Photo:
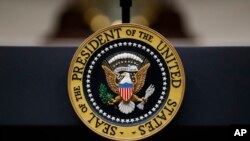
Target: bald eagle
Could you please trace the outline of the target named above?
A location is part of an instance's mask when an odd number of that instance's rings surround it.
[[[136,94],[141,90],[144,85],[148,68],[150,67],[150,63],[148,63],[141,67],[137,72],[135,75],[135,81],[134,83],[131,79],[130,73],[126,72],[122,73],[123,78],[117,83],[117,79],[118,80],[115,73],[108,67],[104,65],[102,65],[102,67],[105,73],[106,79],[109,87],[117,96],[113,99],[109,101],[109,104],[112,105],[119,103],[119,109],[122,113],[127,114],[128,114],[133,112],[135,108],[135,103],[133,102],[143,102],[144,100],[143,98],[139,98]],[[127,88],[127,90],[124,94],[123,89]]]

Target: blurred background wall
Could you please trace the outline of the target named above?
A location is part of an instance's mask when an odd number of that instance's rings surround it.
[[[0,0],[0,45],[21,45],[19,46],[34,45],[77,46],[88,36],[95,31],[101,28],[114,24],[120,23],[121,14],[118,0]],[[194,45],[200,46],[227,45],[250,45],[250,0],[133,0],[133,6],[131,9],[132,14],[131,16],[132,22],[148,26],[156,30],[165,36],[175,45],[183,45],[187,46]]]

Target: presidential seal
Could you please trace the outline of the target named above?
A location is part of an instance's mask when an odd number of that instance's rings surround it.
[[[90,129],[96,133],[104,137],[115,140],[139,140],[150,136],[158,132],[168,125],[176,114],[182,102],[185,86],[185,76],[183,66],[179,57],[173,46],[162,36],[155,31],[144,26],[132,24],[121,24],[108,27],[93,34],[82,43],[76,52],[71,63],[68,75],[68,89],[71,102],[75,111],[84,124]]]

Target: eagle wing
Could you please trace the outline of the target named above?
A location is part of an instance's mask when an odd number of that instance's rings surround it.
[[[114,93],[119,94],[119,90],[118,85],[116,82],[116,77],[115,73],[111,72],[113,71],[111,70],[107,67],[103,65],[102,66],[102,67],[105,73],[107,82],[110,88]]]
[[[150,63],[149,63],[145,65],[136,73],[135,78],[134,95],[135,94],[140,91],[142,87],[143,87],[145,82],[146,76],[147,71],[150,66]]]

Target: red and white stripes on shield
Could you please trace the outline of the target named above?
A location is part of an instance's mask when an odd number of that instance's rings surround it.
[[[133,84],[129,84],[125,83],[127,84],[120,84],[119,87],[119,91],[120,95],[124,101],[126,101],[130,100],[131,96],[132,96],[134,87]]]

